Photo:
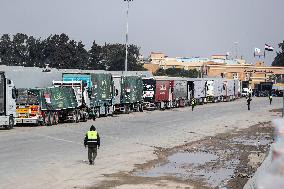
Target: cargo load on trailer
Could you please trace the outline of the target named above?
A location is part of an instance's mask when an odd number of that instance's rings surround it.
[[[223,99],[221,100],[226,101],[230,101],[235,99],[235,81],[233,80],[224,80],[223,83]]]
[[[15,124],[16,110],[16,101],[15,103],[16,95],[16,90],[12,81],[6,78],[5,72],[0,72],[0,127],[3,127],[7,129],[11,129],[13,128]]]
[[[53,81],[53,86],[55,87],[72,88],[74,91],[76,99],[78,106],[80,116],[80,120],[83,121],[87,121],[88,117],[89,119],[90,105],[90,101],[88,92],[87,83],[84,81]]]
[[[156,109],[155,100],[156,82],[156,80],[152,78],[147,78],[143,79],[143,108],[147,110],[154,110]]]
[[[109,74],[103,73],[92,73],[91,76],[92,85],[91,90],[90,101],[91,111],[92,109],[95,114],[96,111],[96,116],[98,117],[103,116],[112,115],[114,110],[113,104],[114,96],[114,83],[112,75],[108,73]]]
[[[59,121],[63,122],[66,121],[79,122],[80,118],[80,114],[79,112],[78,105],[74,91],[72,88],[62,88],[54,88],[32,89],[19,89],[19,94],[17,100],[17,117],[16,119],[18,124],[22,124],[26,123],[38,125],[56,125]]]
[[[155,100],[157,108],[160,109],[172,108],[173,106],[173,90],[174,82],[173,80],[169,80],[161,78],[157,78],[156,81],[156,89]]]
[[[206,82],[206,87],[207,85],[206,92],[206,96],[207,102],[217,102],[221,101],[221,100],[223,93],[223,79],[219,78],[205,78]]]
[[[114,104],[115,106],[115,111],[117,112],[128,113],[131,111],[143,111],[143,82],[141,77],[137,76],[114,76],[115,96]]]
[[[198,104],[203,104],[206,98],[206,83],[204,79],[200,78],[188,78],[188,82],[190,97],[190,101],[193,97],[195,99]]]
[[[187,80],[183,78],[174,78],[173,93],[173,106],[176,107],[184,107],[189,103],[188,84]]]

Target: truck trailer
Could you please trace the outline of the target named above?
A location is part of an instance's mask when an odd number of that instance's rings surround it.
[[[224,80],[223,83],[223,91],[222,100],[227,102],[230,101],[234,100],[235,98],[235,81],[233,80]]]
[[[90,104],[91,110],[93,111],[93,115],[95,112],[97,117],[112,115],[114,111],[114,83],[112,75],[109,73],[91,73],[91,78],[92,84],[90,96]]]
[[[223,90],[223,79],[219,78],[205,78],[206,84],[206,101],[209,102],[220,102],[222,100]]]
[[[115,89],[114,108],[116,109],[114,109],[116,113],[128,113],[131,111],[143,111],[143,82],[141,77],[137,76],[113,76]]]
[[[87,83],[83,81],[53,81],[53,86],[56,87],[62,87],[71,88],[73,89],[75,94],[80,116],[80,120],[85,122],[87,121],[89,117],[90,107],[90,101],[87,87]]]
[[[176,78],[174,79],[173,92],[173,106],[176,107],[185,107],[189,102],[189,98],[188,83],[186,79],[182,78]]]
[[[194,97],[197,103],[198,104],[203,104],[206,100],[206,83],[204,79],[200,78],[188,78],[188,82],[190,97],[190,101]]]
[[[143,78],[143,108],[147,110],[155,110],[156,108],[155,100],[156,84],[156,80],[152,78]]]
[[[51,88],[33,89],[19,89],[17,101],[17,119],[16,117],[17,124],[23,124],[44,125],[49,126],[58,124],[60,122],[64,122],[68,121],[75,122],[79,122],[80,118],[80,114],[74,91],[72,88],[52,87]]]
[[[173,80],[169,80],[164,78],[156,78],[156,84],[155,99],[156,107],[161,110],[173,108],[173,98],[174,82]]]
[[[15,103],[16,95],[16,90],[12,81],[6,78],[5,72],[0,72],[0,127],[3,127],[7,129],[11,129],[13,128],[15,124],[16,110],[16,101]]]

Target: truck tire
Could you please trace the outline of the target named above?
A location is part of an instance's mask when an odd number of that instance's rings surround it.
[[[100,109],[101,108],[97,109],[95,117],[98,118],[100,117]]]
[[[80,117],[79,111],[76,111],[76,123],[79,123],[81,118]]]
[[[85,122],[87,122],[87,117],[84,112],[82,116],[82,121]]]
[[[49,115],[50,125],[48,126],[52,126],[54,123],[54,113],[50,113]]]
[[[50,113],[48,112],[46,112],[44,116],[44,125],[47,126],[51,126],[50,117]]]
[[[129,114],[130,113],[130,109],[128,105],[125,105],[125,114]]]
[[[9,119],[9,125],[5,126],[6,127],[4,128],[9,130],[13,128],[14,126],[14,120],[13,116],[10,116]]]
[[[143,109],[143,104],[140,104],[139,107],[140,107],[139,110],[141,112],[145,111]]]
[[[58,124],[59,120],[58,114],[55,112],[53,115],[53,124],[56,125]]]

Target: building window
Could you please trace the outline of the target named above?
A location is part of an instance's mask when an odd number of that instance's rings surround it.
[[[251,73],[246,73],[245,76],[245,81],[248,81],[250,79],[251,75]]]
[[[236,73],[233,73],[233,79],[239,79],[239,76],[238,75],[240,74]]]

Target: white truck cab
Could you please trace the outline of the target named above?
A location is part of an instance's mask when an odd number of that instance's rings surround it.
[[[3,127],[7,129],[12,129],[15,124],[16,110],[16,90],[14,85],[13,82],[5,77],[5,73],[4,72],[0,72],[0,127]]]

